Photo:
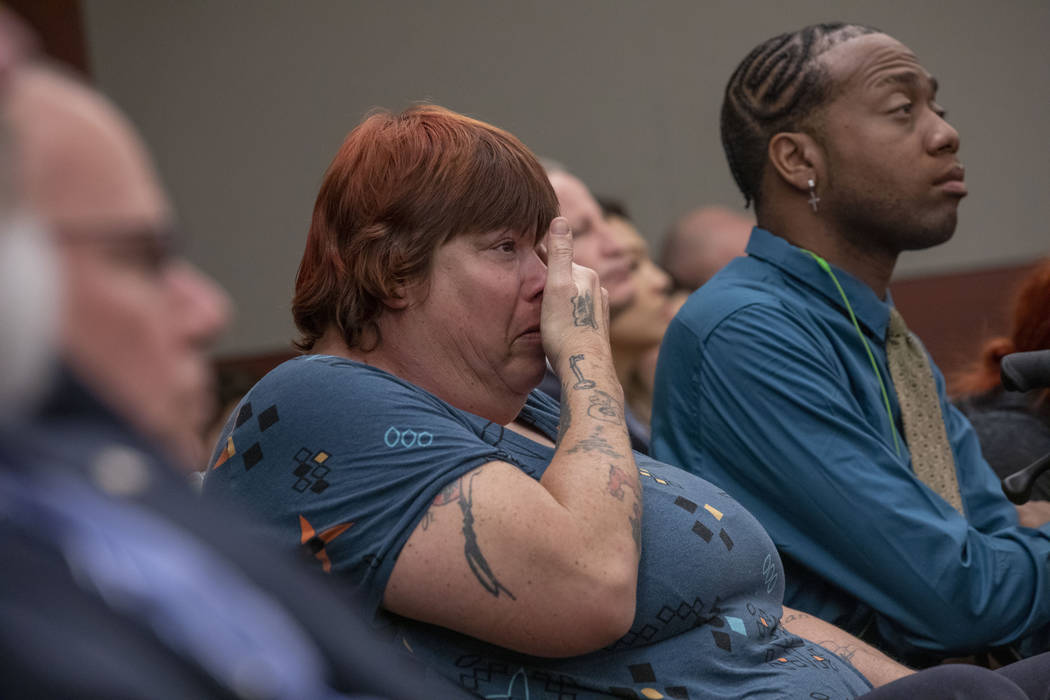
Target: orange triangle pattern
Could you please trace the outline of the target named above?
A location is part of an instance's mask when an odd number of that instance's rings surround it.
[[[353,526],[355,522],[342,523],[317,534],[314,528],[304,516],[300,514],[299,519],[301,534],[301,544],[305,544],[316,537],[326,544],[330,542],[342,534]],[[331,562],[323,546],[314,555],[322,564],[323,570],[328,574],[331,570]]]
[[[236,452],[232,435],[227,438],[226,446],[221,453],[220,453],[212,467],[213,470],[220,466],[236,454]]]

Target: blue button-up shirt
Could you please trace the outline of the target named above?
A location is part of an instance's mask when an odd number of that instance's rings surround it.
[[[781,552],[789,576],[785,604],[815,614],[858,634],[866,630],[898,654],[965,652],[1015,642],[1038,631],[1028,644],[1046,649],[1050,615],[1050,526],[1037,530],[1019,527],[1016,510],[1003,496],[996,476],[983,458],[973,428],[946,398],[942,374],[933,367],[965,510],[965,518],[914,475],[904,438],[898,405],[886,362],[885,343],[891,300],[881,300],[870,287],[843,270],[832,268],[855,314],[860,331],[855,328],[833,279],[808,253],[763,229],[754,229],[745,257],[735,260],[691,297],[669,327],[660,353],[654,398],[652,451],[657,459],[684,467],[723,487],[760,519]],[[865,337],[888,395],[889,411],[860,333]]]

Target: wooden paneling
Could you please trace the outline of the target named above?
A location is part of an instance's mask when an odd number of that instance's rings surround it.
[[[1034,264],[993,268],[904,280],[891,284],[891,294],[909,326],[922,340],[949,382],[949,392],[952,388],[952,375],[976,360],[981,348],[989,338],[1009,333],[1011,300],[1018,283],[1035,268]]]
[[[5,4],[25,21],[34,32],[43,52],[52,58],[73,68],[88,78],[91,74],[87,54],[80,0],[8,0]]]

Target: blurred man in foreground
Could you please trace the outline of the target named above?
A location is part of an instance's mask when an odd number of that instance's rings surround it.
[[[289,561],[269,554],[249,525],[197,503],[174,464],[190,464],[199,456],[199,430],[208,413],[210,378],[205,349],[227,322],[228,302],[222,292],[176,255],[169,208],[144,149],[125,120],[100,95],[49,68],[23,61],[11,32],[12,18],[0,13],[0,243],[4,256],[0,357],[3,415],[0,425],[0,553],[7,566],[0,580],[0,688],[4,697],[307,698],[423,696],[418,682],[378,655],[362,624],[327,587]],[[56,363],[47,362],[53,338]]]

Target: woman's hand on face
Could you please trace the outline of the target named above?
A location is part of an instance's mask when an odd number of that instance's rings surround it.
[[[609,331],[608,295],[593,270],[573,263],[573,245],[571,231],[565,218],[559,217],[552,221],[546,238],[547,258],[547,278],[542,305],[541,326],[544,349],[553,367],[558,368],[560,357],[581,347],[602,348],[608,351]]]

